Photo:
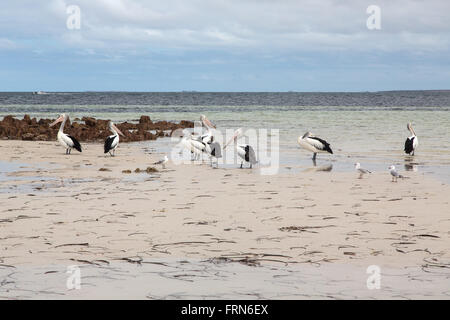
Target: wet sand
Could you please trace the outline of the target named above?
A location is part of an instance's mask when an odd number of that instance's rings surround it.
[[[0,141],[0,161],[17,163],[20,168],[6,174],[0,180],[0,275],[4,281],[0,288],[0,297],[16,298],[28,291],[28,298],[43,296],[44,279],[64,274],[66,266],[75,264],[90,268],[112,268],[125,270],[131,275],[127,279],[136,286],[132,298],[176,298],[177,286],[170,287],[174,292],[147,290],[152,281],[133,281],[140,269],[128,272],[130,267],[150,261],[163,261],[180,267],[185,259],[195,270],[198,263],[206,264],[206,280],[204,289],[180,297],[208,297],[208,287],[214,298],[242,297],[260,292],[262,298],[301,298],[326,296],[330,298],[373,297],[373,291],[366,288],[366,267],[373,265],[403,276],[401,288],[392,288],[377,297],[433,297],[448,299],[450,284],[450,216],[450,186],[417,172],[406,172],[408,178],[392,184],[388,171],[376,172],[360,180],[356,173],[305,171],[293,174],[260,175],[258,169],[212,169],[207,164],[175,165],[170,161],[166,168],[153,173],[134,173],[135,168],[145,169],[162,156],[152,151],[151,143],[121,144],[114,158],[103,156],[101,144],[86,144],[83,152],[66,156],[63,149],[55,142]],[[214,274],[218,262],[228,267],[231,274],[249,273],[274,287],[262,292],[259,284],[244,292],[234,288],[242,286],[242,277],[231,277],[226,292],[213,290],[215,279],[208,270]],[[319,267],[319,274],[290,279],[305,285],[292,287],[288,293],[280,287],[275,272],[293,272]],[[86,297],[119,297],[107,292],[112,280],[105,273],[97,271],[94,291],[84,291]],[[69,291],[62,282],[59,293],[62,298],[83,297],[83,290]],[[21,274],[31,267],[36,277],[17,277],[8,282],[7,272]],[[323,287],[314,291],[315,276],[327,280]],[[437,284],[424,291],[418,283]],[[356,276],[345,282],[345,273],[349,271]],[[344,295],[338,293],[349,288],[351,292]],[[201,279],[201,272],[197,272],[193,279]],[[357,290],[363,290],[367,294],[359,295]],[[330,284],[340,289],[331,290]],[[11,287],[25,291],[13,291]]]

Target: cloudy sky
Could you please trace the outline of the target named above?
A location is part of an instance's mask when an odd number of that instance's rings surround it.
[[[450,89],[450,0],[356,0],[352,1],[340,0],[176,0],[154,1],[126,0],[19,0],[0,3],[0,91],[96,91],[175,91],[186,90],[209,91],[363,91],[414,89]],[[368,30],[366,23],[370,15],[365,11],[369,5],[378,5],[381,11],[381,30]],[[80,29],[69,29],[66,21],[72,17],[66,11],[71,4],[80,7]]]

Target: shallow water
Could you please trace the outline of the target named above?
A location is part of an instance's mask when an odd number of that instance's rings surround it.
[[[0,285],[0,298],[27,299],[106,299],[286,299],[410,299],[425,298],[450,299],[450,274],[447,268],[392,268],[380,266],[380,289],[369,289],[367,285],[368,275],[366,266],[339,264],[312,264],[286,265],[282,264],[255,266],[219,260],[200,261],[196,260],[154,259],[143,259],[136,257],[130,259],[130,263],[123,262],[93,261],[89,264],[79,264],[80,276],[80,289],[67,289],[67,282],[71,274],[67,265],[25,266],[10,267],[0,264],[0,278],[4,280]]]
[[[279,158],[280,172],[296,173],[312,167],[311,153],[300,149],[297,143],[297,137],[309,131],[329,142],[335,154],[318,154],[317,166],[333,166],[332,170],[351,171],[355,162],[360,162],[364,168],[375,171],[382,171],[394,163],[400,171],[413,170],[432,175],[444,182],[450,183],[450,146],[447,142],[450,132],[450,91],[400,91],[396,92],[356,93],[166,93],[56,93],[44,95],[32,95],[28,93],[0,93],[0,116],[12,114],[18,117],[28,114],[32,117],[54,118],[58,114],[64,112],[69,113],[71,118],[87,116],[118,121],[135,121],[143,114],[149,115],[152,120],[198,120],[201,113],[213,121],[224,136],[221,144],[235,128],[279,130]],[[410,135],[405,126],[411,120],[419,139],[419,146],[413,158],[403,153],[404,141]],[[170,152],[164,144],[156,144],[156,152]],[[260,146],[259,151],[265,152],[264,148]],[[226,129],[230,130],[226,136]]]

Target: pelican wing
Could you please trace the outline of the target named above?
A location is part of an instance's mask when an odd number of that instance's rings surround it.
[[[192,147],[198,150],[203,152],[205,149],[205,144],[203,142],[196,140],[191,140],[191,143]]]
[[[104,146],[104,153],[106,153],[113,149],[117,146],[119,138],[118,139],[118,135],[111,135],[110,137],[109,135],[105,141]]]
[[[414,148],[413,146],[414,142],[414,136],[407,138],[405,142],[404,150],[406,154],[409,154],[413,152]]]
[[[329,143],[322,139],[317,137],[307,137],[305,140],[310,144],[316,148],[316,149],[328,152],[332,154],[333,154],[333,152],[331,148]]]
[[[246,161],[252,163],[250,164],[255,164],[257,163],[256,156],[254,149],[249,145],[246,145],[245,147],[246,155],[245,159]]]
[[[64,134],[63,133],[62,138],[66,144],[70,147],[75,149],[80,152],[82,152],[82,149],[80,144],[77,139],[72,136],[68,135],[69,134]]]
[[[216,142],[212,142],[208,144],[208,150],[207,148],[208,153],[210,153],[212,157],[221,158],[222,156],[221,151],[221,147],[220,143]]]

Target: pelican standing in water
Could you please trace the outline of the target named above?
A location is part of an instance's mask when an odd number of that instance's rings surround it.
[[[318,153],[324,153],[329,152],[327,153],[333,154],[333,152],[331,148],[329,143],[322,139],[314,136],[311,132],[306,132],[304,135],[298,138],[298,144],[302,147],[312,152],[313,152],[313,161],[315,162],[317,154]]]
[[[124,136],[122,132],[118,129],[112,121],[109,121],[108,126],[109,130],[114,134],[109,136],[108,136],[104,144],[104,152],[105,154],[109,152],[112,157],[115,156],[115,151],[118,146],[119,142],[119,135]]]
[[[359,162],[358,162],[356,163],[355,164],[355,169],[359,174],[359,179],[362,179],[364,174],[369,174],[372,172],[366,169],[362,168],[361,167],[361,166]]]
[[[202,124],[202,126],[206,127],[207,132],[205,133],[207,134],[202,135],[199,140],[207,144],[207,143],[211,143],[214,139],[213,134],[213,129],[216,129],[216,125],[211,122],[205,115],[201,115],[200,118],[200,120]]]
[[[411,123],[409,123],[407,124],[407,128],[411,133],[412,135],[406,139],[404,149],[405,153],[410,155],[414,156],[415,151],[418,146],[418,139],[413,128]]]
[[[215,158],[216,160],[216,165],[217,169],[219,165],[218,162],[219,161],[218,159],[222,157],[221,148],[221,147],[220,143],[214,140],[214,136],[211,136],[211,138],[209,142],[205,144],[205,152],[209,155],[210,159],[210,163],[211,167],[213,167],[213,163],[212,159]]]
[[[241,167],[242,170],[244,161],[249,163],[250,165],[249,169],[250,168],[252,168],[252,165],[257,163],[255,151],[254,150],[250,145],[246,144],[237,144],[237,139],[241,136],[243,136],[243,132],[242,128],[238,128],[240,129],[236,130],[233,136],[224,147],[224,151],[228,145],[234,141],[236,150],[239,157],[242,159],[240,169]]]
[[[82,152],[82,149],[80,143],[73,137],[69,135],[64,133],[63,130],[68,117],[66,114],[61,114],[54,122],[50,124],[50,128],[60,122],[62,122],[59,130],[57,136],[57,138],[59,142],[66,150],[66,154],[70,154],[72,148],[76,149],[77,151]]]

